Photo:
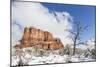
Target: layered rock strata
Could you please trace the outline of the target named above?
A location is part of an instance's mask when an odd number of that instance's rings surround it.
[[[54,38],[52,34],[50,32],[41,30],[33,27],[27,28],[29,27],[25,27],[24,30],[22,38],[20,41],[20,44],[15,45],[15,48],[21,48],[34,47],[40,49],[44,49],[46,50],[51,49],[55,49],[53,50],[57,49],[60,49],[64,47],[60,39],[58,38]]]

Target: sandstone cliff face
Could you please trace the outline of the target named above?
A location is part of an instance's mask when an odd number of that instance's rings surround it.
[[[64,47],[62,43],[59,38],[53,38],[53,36],[50,32],[46,31],[45,31],[31,27],[29,28],[26,27],[24,30],[24,31],[21,41],[21,45],[16,45],[15,48],[20,48],[33,47],[40,49],[46,49],[44,50],[53,49],[59,49]]]

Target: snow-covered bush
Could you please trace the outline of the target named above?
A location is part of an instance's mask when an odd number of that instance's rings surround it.
[[[72,49],[70,45],[66,45],[64,48],[59,51],[59,55],[71,55],[72,53]]]

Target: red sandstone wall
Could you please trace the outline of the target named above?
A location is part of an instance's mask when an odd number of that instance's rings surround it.
[[[43,49],[59,49],[64,47],[60,39],[56,38],[53,38],[53,36],[50,32],[46,31],[45,31],[31,27],[29,28],[26,27],[24,30],[24,31],[21,42],[21,46],[16,45],[15,47],[19,47],[23,48],[35,46],[36,48]]]

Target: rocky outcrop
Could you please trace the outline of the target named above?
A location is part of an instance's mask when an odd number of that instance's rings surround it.
[[[46,49],[44,50],[53,49],[59,49],[64,47],[60,39],[58,38],[54,38],[52,34],[50,32],[46,31],[45,31],[31,27],[30,28],[26,27],[25,27],[23,35],[21,41],[20,40],[21,44],[20,45],[16,45],[15,48],[20,48],[33,47],[40,49]]]

